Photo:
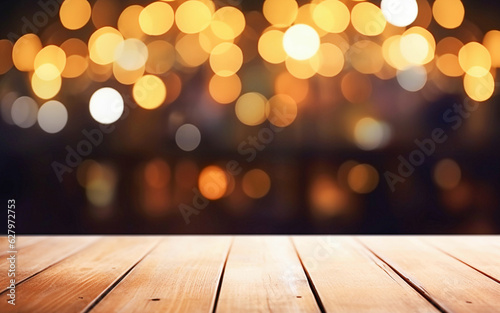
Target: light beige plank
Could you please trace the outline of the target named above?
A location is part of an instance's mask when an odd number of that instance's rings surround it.
[[[207,313],[212,312],[219,282],[231,241],[229,236],[170,236],[164,240],[133,269],[131,273],[112,290],[91,312],[95,313],[120,312],[194,312]]]
[[[0,301],[0,312],[30,312],[49,313],[80,312],[90,305],[114,283],[149,252],[158,242],[158,238],[138,236],[134,237],[106,237],[97,241],[86,248],[56,264],[17,286],[16,291],[16,304],[14,308],[5,301]],[[45,253],[51,253],[50,249]]]
[[[32,244],[19,248],[17,254],[10,254],[15,256],[16,262],[15,275],[16,285],[28,278],[38,273],[78,251],[84,248],[89,244],[97,240],[97,237],[69,236],[55,236],[42,240],[31,240]],[[0,292],[5,291],[11,278],[6,275],[0,275]],[[2,273],[6,273],[10,264],[10,260],[6,259],[9,255],[0,259],[0,267]],[[23,242],[24,237],[19,240]]]
[[[216,311],[217,313],[250,312],[320,312],[302,267],[291,242],[290,238],[286,237],[246,236],[248,237],[236,237],[234,241],[227,261]]]
[[[500,307],[500,284],[446,254],[427,244],[417,237],[393,236],[366,236],[358,239],[363,243],[415,286],[423,292],[445,311],[459,313],[471,313],[498,312]],[[439,236],[432,239],[438,241]]]
[[[300,236],[293,239],[302,262],[317,292],[326,312],[378,312],[382,313],[391,312],[439,312],[436,308],[410,286],[386,265],[350,237],[340,236]]]
[[[500,236],[441,236],[437,237],[423,237],[422,239],[426,242],[434,246],[444,252],[456,258],[483,273],[500,282]]]
[[[49,238],[49,236],[18,236],[18,234],[15,238],[15,250],[19,251],[21,249],[28,246],[32,245],[45,239]],[[7,254],[8,253],[6,252],[11,250],[10,245],[8,241],[8,237],[6,235],[5,237],[1,237],[0,244],[0,257],[2,257]]]

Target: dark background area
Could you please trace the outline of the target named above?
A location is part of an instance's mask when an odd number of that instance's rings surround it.
[[[75,173],[67,174],[63,182],[59,182],[51,167],[53,160],[62,162],[66,156],[66,145],[74,146],[82,138],[81,130],[99,127],[88,113],[88,94],[72,98],[68,126],[61,132],[50,136],[36,127],[22,129],[0,121],[0,198],[6,215],[7,199],[16,199],[16,230],[17,234],[168,233],[256,233],[260,234],[359,233],[363,234],[496,233],[500,231],[500,107],[498,94],[489,100],[474,113],[485,125],[486,135],[468,135],[468,126],[453,132],[442,120],[443,113],[457,103],[463,102],[464,95],[444,95],[422,106],[411,122],[418,124],[420,128],[405,131],[403,120],[393,127],[398,135],[384,148],[373,151],[362,151],[346,143],[326,146],[314,129],[315,118],[323,112],[301,115],[295,123],[276,136],[275,140],[259,154],[253,164],[246,164],[235,148],[241,140],[258,132],[259,128],[242,126],[231,118],[214,127],[190,106],[202,87],[206,75],[201,71],[193,77],[176,102],[156,112],[133,111],[128,119],[116,123],[117,130],[104,138],[104,143],[93,150],[90,159],[112,163],[118,174],[117,192],[111,215],[101,219],[95,217],[82,187],[78,184]],[[153,158],[163,158],[173,169],[181,160],[188,159],[202,167],[211,164],[223,165],[230,159],[241,160],[244,170],[263,167],[272,179],[271,192],[263,199],[239,202],[237,198],[226,198],[212,202],[186,226],[178,210],[179,201],[172,201],[165,216],[155,217],[145,215],[137,198],[136,170]],[[352,208],[347,215],[317,218],[310,210],[308,189],[314,172],[336,173],[337,168],[348,159],[369,163],[379,171],[380,182],[374,191],[365,195],[352,195]],[[427,137],[436,126],[445,129],[450,138],[418,168],[409,180],[391,192],[382,175],[385,170],[396,171],[398,155],[407,156],[415,147],[413,139]],[[460,197],[462,191],[455,195],[441,191],[433,184],[432,169],[439,160],[451,157],[462,166],[462,177],[467,183],[467,196],[458,210],[450,209],[444,199]],[[186,121],[201,125],[202,143],[193,153],[186,153],[177,148],[171,133],[163,131],[170,115],[181,112],[190,117]],[[39,8],[37,1],[3,1],[0,5],[0,38],[6,38],[10,32],[20,32],[19,20],[24,16],[31,17]],[[500,29],[500,2],[493,0],[463,1],[466,9],[466,18],[485,32],[492,29]],[[374,82],[374,97],[387,96],[398,85],[391,81]],[[17,87],[20,94],[29,92],[21,74],[0,77]],[[138,138],[130,139],[127,129],[131,123],[142,123],[151,125]],[[242,10],[260,9],[263,1],[241,1]],[[233,115],[232,107],[221,108],[221,114]],[[188,193],[183,199],[189,203],[193,193]],[[243,213],[230,209],[242,205]],[[2,224],[3,233],[7,223]]]

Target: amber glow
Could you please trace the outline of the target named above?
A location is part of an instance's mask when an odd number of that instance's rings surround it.
[[[66,29],[74,30],[82,28],[89,20],[91,16],[91,6],[87,0],[65,0],[61,5],[59,13],[61,22]]]
[[[432,10],[434,18],[442,27],[450,29],[456,28],[461,25],[465,14],[465,10],[461,0],[436,0],[433,5]]]
[[[217,166],[212,165],[203,169],[200,174],[198,180],[198,187],[202,195],[206,198],[210,200],[216,200],[222,198],[226,193],[228,186],[228,178],[226,173],[221,168]]]

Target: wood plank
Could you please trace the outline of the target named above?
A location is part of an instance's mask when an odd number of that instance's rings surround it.
[[[220,278],[232,238],[228,236],[170,236],[164,240],[133,269],[131,273],[123,280],[96,306],[92,309],[91,313],[124,312],[201,312],[206,313],[213,312],[213,307]]]
[[[386,265],[350,237],[340,236],[302,236],[293,238],[294,244],[305,268],[324,307],[327,312],[344,312],[348,313],[369,312],[378,312],[382,313],[391,312],[439,312],[436,308],[410,286]]]
[[[47,236],[28,236],[24,235],[20,236],[18,234],[15,238],[15,247],[17,251],[18,251],[23,248],[37,243],[45,239],[50,238]],[[8,253],[6,252],[12,250],[10,249],[7,236],[1,238],[0,245],[0,257],[2,257]]]
[[[89,244],[97,240],[97,237],[69,236],[57,236],[39,241],[33,241],[33,244],[17,249],[15,279],[17,284],[38,273],[78,251],[84,248]],[[6,275],[0,275],[0,292],[6,291],[10,278]],[[9,266],[9,260],[5,257],[0,260],[0,269],[6,273]],[[25,239],[20,237],[20,240]]]
[[[235,238],[227,261],[219,297],[216,307],[217,313],[250,312],[321,312],[310,288],[305,274],[291,242],[290,238],[286,237],[247,236]]]
[[[42,313],[63,312],[80,312],[93,304],[100,295],[104,293],[151,250],[159,242],[157,237],[106,237],[97,241],[86,248],[47,269],[16,287],[16,304],[14,308],[5,301],[0,301],[0,312],[38,312]]]
[[[440,236],[438,237],[423,237],[424,241],[434,246],[444,252],[454,257],[490,277],[500,283],[500,236]]]
[[[459,313],[471,313],[498,312],[500,305],[500,284],[446,254],[427,244],[417,237],[393,236],[366,236],[358,239],[402,276],[438,305],[443,311]],[[435,237],[433,240],[439,241],[439,237]]]

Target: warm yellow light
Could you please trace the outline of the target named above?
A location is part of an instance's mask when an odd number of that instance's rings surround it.
[[[351,13],[351,20],[352,24],[357,31],[361,34],[368,36],[375,36],[381,34],[384,30],[386,26],[387,22],[381,11],[379,7],[369,2],[362,2],[355,5]]]
[[[405,34],[401,37],[400,42],[400,46],[401,52],[404,58],[409,62],[413,64],[423,64],[424,60],[426,59],[429,52],[429,45],[426,39],[421,35],[417,33],[412,33],[410,34]]]
[[[150,4],[143,9],[139,15],[139,24],[143,32],[149,35],[156,36],[161,35],[167,32],[172,26],[174,22],[174,12],[172,8],[169,4],[165,2],[158,1]]]
[[[136,38],[140,39],[145,35],[141,28],[139,21],[140,15],[144,8],[139,5],[131,5],[124,9],[120,15],[117,23],[118,29],[122,34],[126,38]]]
[[[344,66],[344,55],[341,49],[335,45],[330,43],[324,43],[320,45],[319,55],[320,63],[320,67],[318,70],[318,74],[327,77],[332,77],[338,75],[342,70]]]
[[[133,87],[133,97],[137,104],[143,108],[148,110],[158,108],[165,100],[167,92],[165,85],[161,79],[156,76],[152,75],[145,75],[136,82]]]
[[[492,66],[496,67],[500,67],[500,31],[496,30],[492,30],[488,32],[487,32],[483,39],[483,44],[488,50],[490,54],[492,61]]]
[[[495,86],[495,82],[492,74],[488,72],[484,77],[478,77],[467,74],[465,74],[464,79],[464,89],[468,96],[472,99],[480,102],[488,100],[493,95]]]
[[[382,46],[382,53],[385,61],[392,67],[396,69],[402,70],[411,64],[403,57],[400,46],[401,39],[401,35],[395,35],[390,37],[385,40]]]
[[[271,185],[271,181],[267,173],[262,170],[258,169],[254,169],[249,171],[243,176],[242,183],[242,188],[244,193],[249,197],[254,199],[258,199],[264,197],[269,192]]]
[[[198,187],[202,195],[206,198],[210,200],[216,200],[222,198],[226,193],[228,186],[228,179],[227,175],[224,170],[217,166],[212,165],[207,167],[202,170],[199,176],[198,181]]]
[[[481,44],[477,42],[470,42],[463,46],[460,50],[458,56],[460,65],[465,72],[470,76],[481,77],[485,76],[490,70],[491,66],[491,57],[488,50]]]
[[[403,57],[400,47],[401,35],[395,35],[388,38],[383,42],[382,49],[383,56],[385,61],[392,67],[396,69],[403,69],[411,64]]]
[[[187,34],[193,34],[198,33],[202,31],[209,26],[212,18],[212,13],[210,9],[204,2],[195,0],[189,0],[182,3],[177,9],[175,13],[175,21],[177,26],[179,30]]]
[[[115,48],[114,51],[114,60],[124,69],[130,71],[134,71],[145,66],[146,62],[148,58],[148,49],[146,45],[140,40],[134,38],[130,38],[120,42]]]
[[[427,30],[421,27],[416,26],[408,29],[404,32],[400,39],[399,47],[404,58],[418,60],[422,58],[425,51],[427,50],[427,55],[416,65],[426,64],[430,62],[434,59],[436,47],[435,37]],[[415,47],[415,42],[420,42],[425,48],[425,45],[420,37],[423,37],[427,43],[427,49],[420,47],[419,48]],[[406,47],[411,47],[413,46],[416,51],[412,52]],[[409,36],[410,36],[408,41],[405,44],[403,38]],[[405,51],[401,50],[405,46]]]
[[[187,67],[196,67],[202,64],[208,59],[209,55],[200,45],[199,38],[197,34],[180,34],[178,39],[175,45],[175,50],[177,51],[178,61],[182,61],[180,63]]]
[[[52,98],[58,94],[61,88],[62,81],[61,76],[57,76],[52,80],[44,80],[39,77],[34,72],[31,79],[31,85],[34,93],[40,98],[44,99],[48,99]]]
[[[456,28],[462,24],[464,18],[465,12],[464,6],[460,0],[436,0],[433,5],[432,10],[434,18],[438,24],[445,28],[451,29]]]
[[[145,66],[143,66],[138,69],[133,70],[129,70],[125,69],[115,62],[114,64],[113,62],[113,74],[116,80],[122,84],[126,85],[130,85],[133,84],[143,76],[145,70]]]
[[[447,76],[452,77],[458,77],[464,74],[464,72],[460,66],[457,55],[447,53],[438,57],[437,56],[436,65],[441,72]]]
[[[319,27],[314,20],[313,16],[314,10],[317,4],[315,3],[307,3],[302,5],[301,5],[298,10],[297,16],[294,22],[294,24],[304,24],[309,26],[315,29],[315,30],[321,38],[322,37],[329,33],[320,27]]]
[[[307,79],[312,77],[317,74],[321,64],[320,58],[319,54],[315,54],[312,58],[304,60],[298,60],[291,58],[287,58],[285,62],[286,68],[290,74],[297,78],[302,79]]]
[[[242,86],[241,80],[236,74],[226,77],[222,77],[217,75],[213,75],[209,83],[209,92],[212,98],[217,102],[223,104],[227,104],[232,102],[236,100],[239,96],[241,92]]]
[[[219,37],[213,32],[211,27],[208,27],[198,34],[199,39],[199,43],[202,48],[205,52],[209,53],[218,45],[225,42],[232,43],[235,41],[231,39],[227,40],[222,39]]]
[[[61,5],[59,13],[62,25],[68,29],[73,30],[79,29],[86,25],[89,20],[91,16],[91,7],[88,1],[84,0],[65,0]]]
[[[319,27],[328,32],[333,33],[340,33],[344,31],[347,27],[349,23],[350,19],[350,13],[346,5],[340,1],[336,0],[326,0],[317,4],[314,8],[313,13],[313,17],[314,21]]]
[[[320,39],[318,33],[311,26],[304,24],[296,24],[288,29],[285,33],[283,37],[283,43],[284,49],[289,56],[294,59],[299,60],[304,60],[308,59],[312,57],[316,54],[319,49],[320,43]]]
[[[104,27],[95,31],[91,36],[88,43],[89,53],[90,59],[94,62],[98,64],[103,65],[109,64],[115,61],[115,51],[118,45],[123,42],[123,37],[119,31],[114,28],[110,27]]]
[[[37,54],[42,48],[41,42],[38,36],[34,34],[26,34],[19,38],[15,43],[13,47],[12,54],[13,63],[16,68],[20,71],[34,71],[34,61]]]
[[[266,61],[270,63],[276,64],[284,62],[287,56],[283,46],[283,39],[284,33],[279,30],[268,30],[263,33],[259,39],[258,44],[258,50],[261,57]]]
[[[210,28],[216,36],[224,40],[230,40],[235,38],[239,36],[243,31],[245,27],[245,18],[242,12],[236,8],[231,6],[227,6],[221,8],[214,13],[213,18],[210,24]]]
[[[210,65],[214,73],[220,76],[230,76],[236,73],[241,67],[243,63],[243,55],[241,49],[237,45],[230,43],[225,42],[220,44],[213,49],[210,55]]]
[[[266,19],[273,25],[277,27],[285,27],[291,25],[294,21],[297,15],[298,11],[298,3],[294,0],[266,0],[263,5],[263,13]]]
[[[53,80],[62,73],[65,67],[66,63],[66,54],[62,49],[54,45],[50,45],[45,47],[39,51],[35,58],[34,64],[35,70],[36,75],[41,79],[51,81],[49,80]]]
[[[266,114],[267,100],[264,96],[259,93],[254,92],[250,92],[242,95],[238,99],[235,105],[235,111],[236,115],[240,122],[246,125],[253,126],[258,125],[262,123],[266,120]]]
[[[74,78],[79,76],[83,74],[86,70],[88,66],[88,62],[87,58],[88,54],[88,50],[87,46],[84,42],[79,39],[75,38],[70,38],[61,45],[61,49],[65,52],[66,56],[66,65],[61,75],[66,78]]]
[[[278,94],[270,98],[267,104],[266,108],[267,114],[267,118],[269,122],[278,127],[286,127],[293,123],[297,116],[297,105],[293,98],[287,95],[283,94]]]

